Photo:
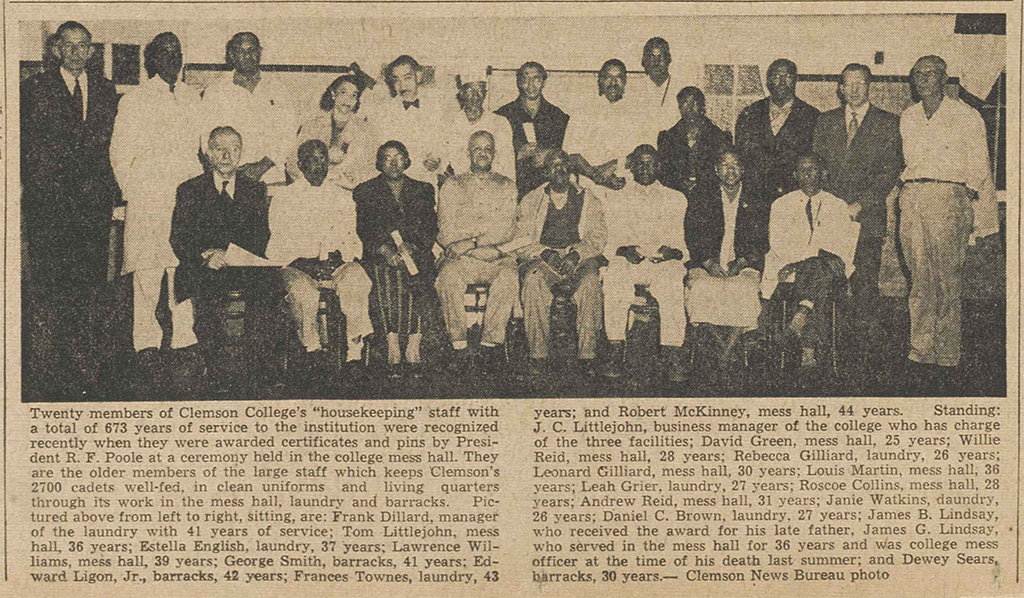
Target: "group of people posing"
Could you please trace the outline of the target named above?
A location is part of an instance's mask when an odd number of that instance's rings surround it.
[[[418,373],[423,323],[440,308],[459,372],[479,361],[500,368],[509,317],[523,316],[532,370],[547,371],[553,297],[571,298],[577,307],[578,356],[584,371],[596,369],[598,338],[603,329],[614,350],[601,368],[608,376],[619,376],[629,308],[641,288],[659,301],[661,343],[669,380],[682,381],[687,323],[727,326],[726,356],[742,332],[753,329],[781,282],[799,307],[786,325],[805,366],[820,360],[827,315],[820,307],[849,284],[856,313],[867,319],[876,306],[884,241],[898,238],[910,277],[910,361],[950,368],[960,361],[960,282],[975,206],[993,192],[984,125],[979,113],[945,94],[946,64],[937,56],[922,57],[912,68],[912,84],[921,100],[897,117],[870,104],[870,67],[847,64],[837,86],[844,105],[823,114],[796,96],[797,66],[786,58],[774,61],[765,73],[769,95],[740,112],[732,137],[707,118],[702,90],[672,81],[669,43],[650,38],[641,56],[645,75],[628,79],[624,62],[607,60],[579,113],[569,115],[543,97],[547,70],[535,61],[517,69],[518,97],[494,112],[485,111],[486,71],[465,69],[454,80],[459,112],[445,113],[437,91],[422,87],[424,70],[412,56],[402,55],[385,67],[386,94],[354,65],[325,88],[315,114],[298,124],[289,91],[261,70],[261,42],[252,32],[237,33],[225,46],[229,70],[199,94],[181,81],[182,50],[174,33],[161,33],[144,49],[148,80],[118,101],[109,82],[84,70],[92,50],[90,32],[76,21],[61,25],[53,48],[61,66],[26,80],[22,88],[22,201],[34,302],[58,301],[67,334],[84,334],[89,286],[105,275],[110,184],[117,184],[126,203],[124,272],[133,274],[133,334],[137,373],[146,378],[165,357],[202,367],[196,332],[208,315],[210,278],[227,266],[258,263],[279,266],[286,305],[307,366],[317,368],[322,350],[317,318],[321,288],[334,288],[345,316],[349,361],[359,363],[371,333],[385,339],[391,371]],[[489,284],[479,352],[470,357],[464,307],[467,284]],[[170,340],[157,320],[162,296],[171,320]],[[68,363],[83,361],[71,342]]]

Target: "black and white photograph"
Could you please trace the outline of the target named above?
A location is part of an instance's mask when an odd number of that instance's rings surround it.
[[[179,399],[362,399],[544,397],[1005,396],[1007,385],[1007,18],[999,13],[729,15],[680,12],[677,16],[346,17],[340,8],[329,16],[267,19],[73,19],[71,14],[17,22],[20,69],[20,138],[20,198],[9,197],[8,239],[20,238],[20,386],[22,401],[137,401]]]

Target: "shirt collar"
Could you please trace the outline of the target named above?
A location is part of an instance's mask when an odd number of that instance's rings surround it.
[[[76,78],[73,74],[66,70],[62,66],[59,70],[64,81],[69,90],[72,95],[75,86]],[[88,80],[87,74],[84,70],[77,78],[82,88],[84,93],[87,88]]]
[[[720,185],[720,194],[723,204],[723,205],[733,203],[739,203],[739,199],[742,197],[743,185],[741,181],[737,194],[735,202],[729,202],[728,195],[723,185]]]
[[[228,181],[227,192],[234,200],[235,196],[235,185],[237,177],[237,174],[232,175],[230,178],[226,178],[217,171],[213,171],[213,178],[215,190],[219,195],[222,190],[224,181]]]
[[[770,114],[775,114],[779,115],[784,114],[788,114],[791,110],[793,106],[795,101],[795,97],[790,99],[787,103],[780,107],[769,97],[768,99],[769,109]]]
[[[870,103],[866,101],[863,105],[855,110],[850,104],[846,104],[846,122],[848,127],[851,119],[851,115],[856,112],[858,125],[862,124],[870,107]]]

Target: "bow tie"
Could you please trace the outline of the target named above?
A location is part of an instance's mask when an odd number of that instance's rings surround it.
[[[403,105],[404,109],[408,110],[411,107],[419,108],[420,104],[419,99],[416,100],[411,102],[403,101]]]

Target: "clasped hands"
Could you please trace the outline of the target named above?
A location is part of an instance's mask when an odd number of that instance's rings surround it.
[[[560,275],[564,277],[572,273],[580,262],[580,257],[576,250],[572,249],[564,256],[560,256],[556,250],[550,248],[545,250],[540,254],[541,259]]]
[[[738,275],[744,269],[750,266],[747,259],[741,257],[727,263],[727,268],[723,269],[718,260],[711,258],[705,261],[702,265],[707,272],[713,277],[724,278]]]
[[[652,263],[659,263],[671,260],[682,260],[684,256],[682,251],[678,249],[663,245],[659,249],[657,254],[646,258]],[[620,246],[615,255],[623,257],[631,264],[636,265],[643,261],[645,257],[639,253],[638,246],[633,245],[629,246]]]

